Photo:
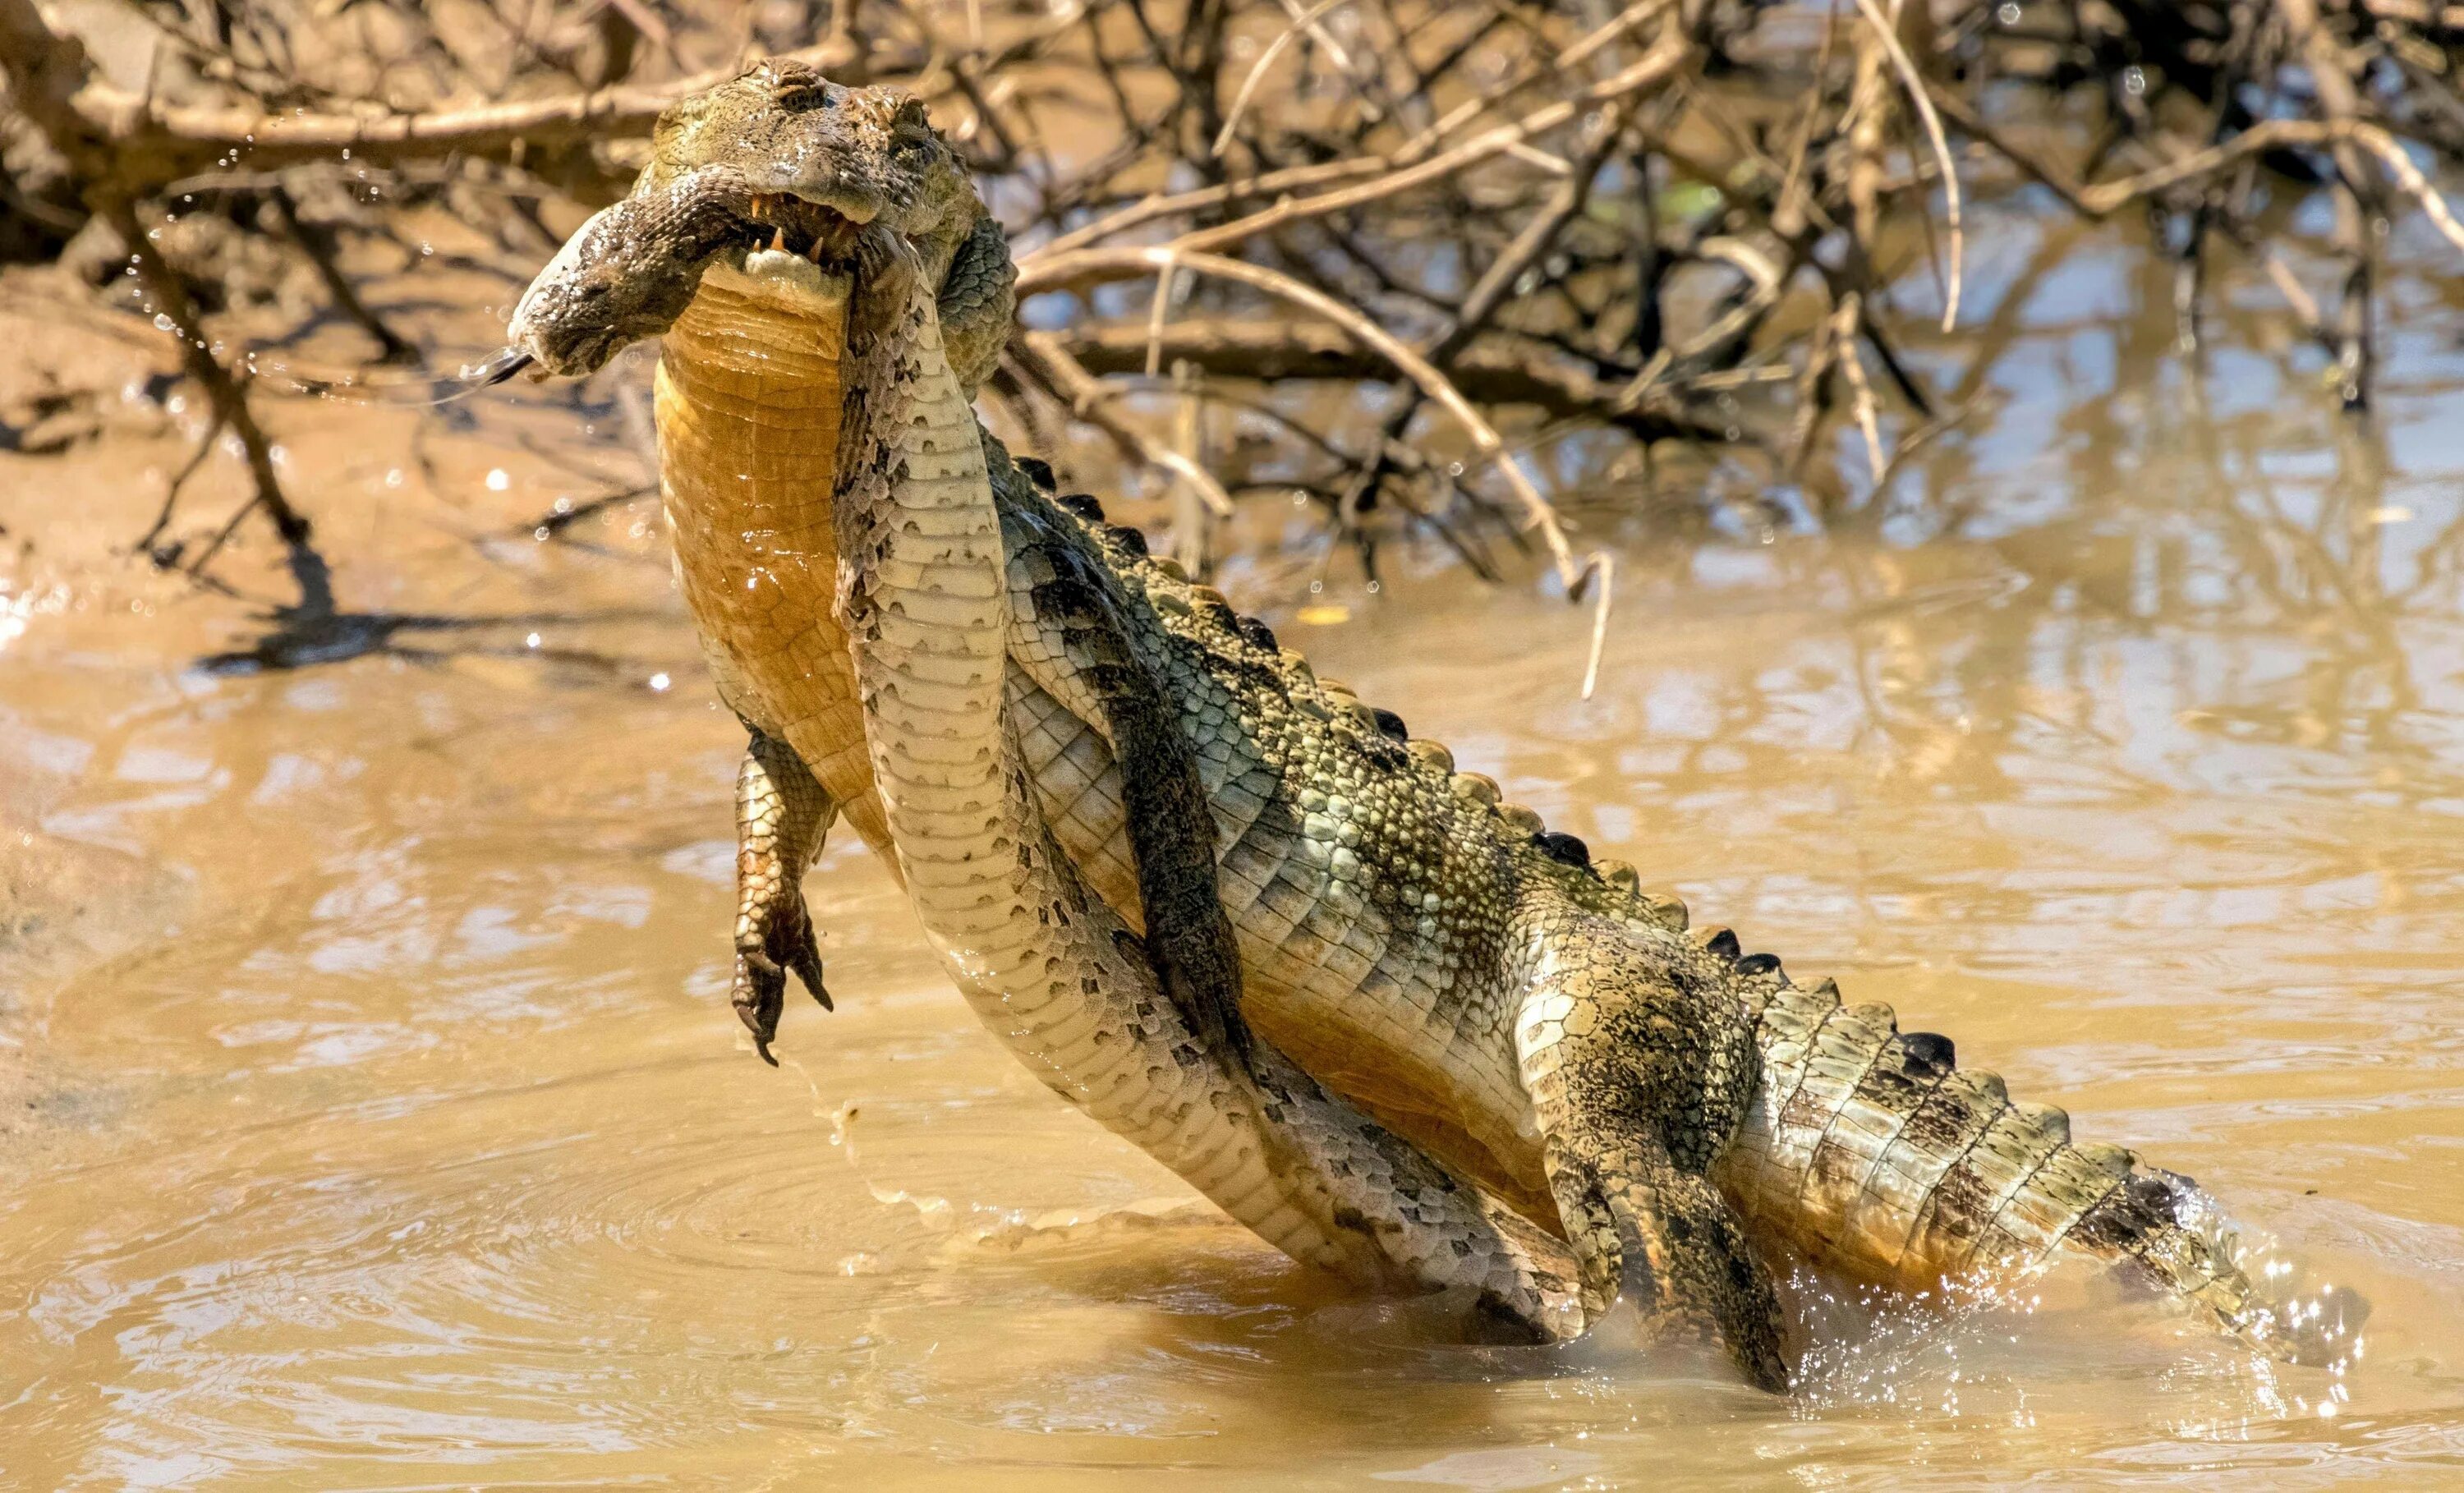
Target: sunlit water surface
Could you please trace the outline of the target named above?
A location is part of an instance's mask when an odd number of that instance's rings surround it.
[[[521,517],[624,467],[571,406],[521,393],[438,426],[397,411],[279,408],[296,482],[324,518],[346,603],[495,625],[391,627],[387,651],[296,672],[208,672],[191,661],[236,635],[229,604],[127,581],[48,581],[39,547],[11,576],[0,665],[12,918],[0,951],[0,1041],[29,1070],[0,1147],[0,1482],[16,1487],[1425,1487],[2293,1486],[2464,1482],[2464,401],[2438,275],[2395,282],[2387,393],[2372,428],[2346,427],[2261,310],[2228,318],[2202,369],[2173,349],[2168,285],[2007,225],[1975,248],[1970,306],[2004,349],[1974,388],[2004,402],[1828,530],[1730,511],[1707,539],[1628,524],[1616,625],[1596,698],[1576,698],[1585,619],[1528,588],[1406,573],[1377,597],[1238,571],[1226,582],[1321,664],[1569,829],[1790,962],[1958,1040],[1962,1060],[2208,1184],[2249,1229],[2375,1302],[2365,1355],[2343,1374],[2271,1366],[2164,1312],[2075,1291],[1942,1318],[1809,1300],[1811,1382],[1785,1403],[1604,1339],[1555,1353],[1453,1348],[1411,1308],[1344,1300],[1182,1197],[1173,1177],[1053,1100],[977,1028],[928,962],[910,913],[860,848],[836,846],[809,883],[840,1010],[790,1005],[778,1072],[752,1058],[725,1007],[734,722],[715,708],[639,505],[537,542]],[[124,487],[137,523],[183,448],[170,434],[10,467],[12,534]]]

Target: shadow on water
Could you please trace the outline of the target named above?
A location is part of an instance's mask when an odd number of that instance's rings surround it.
[[[209,653],[196,662],[209,673],[298,670],[379,655],[430,663],[457,654],[493,653],[580,667],[613,676],[624,671],[625,660],[594,649],[541,646],[535,637],[518,647],[424,648],[404,642],[405,635],[464,635],[516,627],[564,626],[653,620],[662,614],[639,607],[473,616],[351,610],[337,603],[331,565],[309,531],[283,534],[283,565],[299,598],[257,614],[269,628],[243,647]],[[507,349],[446,377],[418,371],[359,389],[332,381],[293,377],[289,381],[298,392],[316,398],[428,411],[465,435],[480,430],[480,421],[461,402],[502,384],[530,364],[528,356]],[[522,527],[535,539],[557,538],[600,514],[655,493],[655,484],[618,484],[578,503],[566,499]],[[201,572],[190,570],[200,584],[232,593]],[[166,568],[178,562],[175,555],[156,560]],[[535,441],[520,443],[537,453]]]
[[[619,656],[584,648],[519,644],[496,646],[426,647],[404,642],[405,635],[454,636],[523,627],[572,626],[654,618],[650,611],[540,612],[472,617],[312,610],[285,605],[267,615],[270,629],[246,647],[207,654],[196,662],[209,673],[242,673],[262,670],[294,670],[380,655],[429,664],[455,656],[479,654],[536,660],[588,669],[614,678],[637,671]]]
[[[336,605],[328,562],[312,543],[302,539],[286,545],[287,568],[299,586],[301,601],[258,614],[268,629],[243,647],[210,653],[196,661],[209,673],[231,674],[268,670],[291,670],[345,663],[374,654],[430,664],[458,654],[488,654],[542,661],[586,669],[613,677],[633,672],[621,657],[590,649],[528,643],[502,646],[426,647],[406,643],[405,635],[454,637],[515,628],[565,627],[656,619],[664,615],[648,608],[610,608],[588,611],[546,611],[477,616],[353,611]]]

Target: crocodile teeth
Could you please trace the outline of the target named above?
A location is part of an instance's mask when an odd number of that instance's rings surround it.
[[[774,237],[769,247],[772,252],[784,252],[786,245],[783,227],[774,229]]]

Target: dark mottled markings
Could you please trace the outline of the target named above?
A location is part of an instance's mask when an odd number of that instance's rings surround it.
[[[1722,929],[1713,934],[1704,945],[1705,952],[1732,965],[1741,957],[1742,953],[1740,941],[1733,930]]]
[[[1109,525],[1106,530],[1107,536],[1133,555],[1143,558],[1149,555],[1148,541],[1142,531],[1134,527],[1124,525]]]
[[[1239,618],[1237,625],[1241,632],[1253,646],[1269,654],[1279,652],[1279,644],[1275,634],[1264,622],[1252,617]]]
[[[1901,1039],[1905,1071],[1910,1074],[1939,1076],[1955,1068],[1955,1045],[1948,1037],[1929,1032],[1904,1033]]]
[[[1926,1213],[1920,1231],[1973,1241],[1991,1220],[1995,1200],[1992,1188],[1979,1173],[1976,1164],[1978,1147],[1972,1144],[1936,1181],[1928,1197]]]
[[[1741,976],[1751,977],[1778,972],[1781,968],[1781,960],[1777,955],[1767,953],[1759,953],[1739,957],[1735,963],[1736,972]],[[1733,933],[1729,938],[1734,942]]]
[[[1410,740],[1407,726],[1401,717],[1392,711],[1380,708],[1372,708],[1372,714],[1380,733],[1398,743]]]
[[[1059,496],[1056,500],[1061,507],[1079,517],[1090,523],[1101,523],[1106,516],[1099,500],[1090,494],[1071,494]]]
[[[1046,494],[1057,494],[1057,479],[1053,469],[1046,461],[1031,456],[1013,456],[1013,463],[1037,488]]]
[[[1953,1151],[1964,1152],[1999,1109],[1987,1109],[1964,1093],[1956,1093],[1938,1085],[1903,1125],[1894,1150],[1937,1156]]]
[[[1834,1132],[1840,1114],[1848,1106],[1842,1105],[1839,1110],[1823,1119],[1824,1133],[1814,1149],[1809,1167],[1812,1176],[1837,1192],[1862,1184],[1872,1160],[1864,1152],[1837,1138]],[[1925,1085],[1880,1061],[1887,1047],[1879,1051],[1851,1091],[1872,1107],[1887,1113],[1911,1114],[1924,1103]]]
[[[2103,1252],[2135,1256],[2137,1251],[2131,1248],[2161,1229],[2178,1226],[2174,1190],[2157,1176],[2136,1174],[2089,1207],[2068,1235],[2074,1242]]]

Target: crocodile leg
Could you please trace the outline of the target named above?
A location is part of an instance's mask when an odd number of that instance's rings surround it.
[[[1788,1387],[1777,1299],[1768,1269],[1748,1243],[1745,1226],[1706,1175],[1742,1115],[1755,1070],[1752,1021],[1742,1004],[1704,986],[1686,961],[1661,958],[1611,921],[1545,902],[1523,921],[1538,961],[1521,1002],[1515,1034],[1521,1066],[1542,1133],[1549,1184],[1581,1270],[1585,1307],[1595,1316],[1621,1293],[1634,1303],[1651,1331],[1716,1336],[1753,1384],[1776,1392]]]
[[[750,739],[737,780],[738,911],[735,930],[736,961],[731,1002],[764,1061],[776,1065],[770,1047],[781,1011],[787,972],[791,969],[825,1010],[832,1007],[801,884],[837,816],[836,804],[790,745],[748,724]]]
[[[1474,1317],[1487,1335],[1525,1342],[1549,1342],[1579,1331],[1581,1317],[1567,1289],[1568,1264],[1560,1243],[1536,1229],[1513,1227],[1509,1210],[1488,1205],[1412,1147],[1341,1100],[1248,1030],[1240,1010],[1243,976],[1235,933],[1219,892],[1215,820],[1194,749],[1178,728],[1178,709],[1131,646],[1116,589],[1082,550],[1039,544],[1023,520],[1004,526],[1013,602],[1035,618],[1038,641],[1055,648],[1072,665],[1068,675],[1116,753],[1148,955],[1160,987],[1224,1066],[1245,1079],[1265,1121],[1259,1134],[1289,1195],[1315,1199],[1311,1211],[1369,1241],[1378,1261],[1372,1285],[1411,1290],[1472,1288]],[[988,441],[992,481],[1010,484],[1019,475]]]

